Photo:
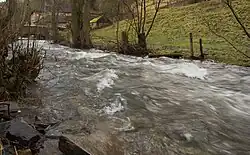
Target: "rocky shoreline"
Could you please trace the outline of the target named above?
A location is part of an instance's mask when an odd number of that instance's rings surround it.
[[[50,129],[60,124],[60,122],[46,123],[42,122],[36,115],[33,121],[28,123],[21,115],[22,111],[21,110],[16,102],[0,102],[0,155],[49,155],[53,154],[78,155],[91,155],[86,151],[80,147],[68,138],[62,135],[56,136],[50,136],[46,134]]]

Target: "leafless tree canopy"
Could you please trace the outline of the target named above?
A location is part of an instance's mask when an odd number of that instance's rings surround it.
[[[146,39],[150,33],[151,30],[155,21],[157,15],[160,8],[160,3],[161,5],[162,0],[156,0],[155,3],[155,10],[154,15],[151,21],[147,21],[148,19],[147,13],[148,11],[149,5],[147,0],[134,0],[134,2],[132,5],[126,4],[128,3],[124,0],[122,0],[123,4],[126,5],[126,6],[128,10],[131,14],[133,18],[132,25],[132,26],[137,34],[138,41],[138,45],[142,48],[146,49],[147,46]],[[146,23],[150,23],[148,27],[148,29],[146,29]]]
[[[227,6],[230,10],[233,15],[238,23],[241,27],[244,32],[249,39],[250,39],[250,34],[246,27],[240,19],[237,13],[236,12],[234,6],[233,8],[232,0],[223,0],[223,1]]]
[[[71,22],[72,28],[72,33],[73,47],[78,48],[88,48],[92,47],[92,44],[90,38],[90,10],[91,0],[73,0],[71,1],[72,11],[72,24]]]

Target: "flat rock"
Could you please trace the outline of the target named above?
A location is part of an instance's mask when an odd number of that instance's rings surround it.
[[[44,143],[44,146],[41,150],[38,155],[63,155],[61,151],[59,150],[58,145],[58,140],[54,140],[48,139],[50,140],[46,140]]]
[[[73,143],[74,145],[72,146],[74,148],[76,146],[80,148],[85,151],[91,155],[108,155],[113,154],[118,155],[125,154],[123,148],[122,143],[119,142],[117,138],[111,135],[107,132],[101,131],[102,130],[98,130],[88,135],[64,135],[65,138],[62,139],[61,142],[64,140],[68,140],[68,141]],[[64,153],[66,153],[61,150],[63,149],[62,147],[65,146],[64,149],[68,148],[70,148],[66,146],[70,146],[72,145],[62,145],[60,146],[60,140],[59,143],[59,147],[62,152]],[[71,155],[71,154],[66,154],[67,155]],[[73,155],[75,155],[76,154],[72,154]]]
[[[64,136],[61,136],[59,139],[59,150],[66,155],[90,155],[90,153],[89,153],[78,145],[68,138]]]

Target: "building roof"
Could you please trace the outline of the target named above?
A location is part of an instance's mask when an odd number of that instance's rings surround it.
[[[99,16],[91,20],[90,23],[95,23],[104,16],[102,15],[100,16]]]

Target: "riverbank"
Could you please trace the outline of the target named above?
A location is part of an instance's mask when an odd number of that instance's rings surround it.
[[[154,55],[182,55],[185,59],[190,57],[189,33],[193,33],[194,41],[194,48],[195,56],[199,57],[199,39],[203,39],[203,45],[204,51],[207,55],[206,58],[223,63],[244,66],[250,66],[250,59],[245,57],[240,53],[236,51],[223,39],[213,34],[207,25],[207,23],[211,24],[211,29],[220,35],[226,37],[229,41],[234,43],[237,48],[243,51],[249,51],[249,40],[243,36],[241,28],[238,25],[228,8],[224,6],[216,1],[208,1],[183,7],[163,8],[160,10],[151,33],[148,38],[148,48],[153,49]],[[92,31],[92,39],[94,44],[100,45],[111,46],[109,47],[115,46],[116,40],[116,23],[111,26],[104,28]],[[250,3],[243,0],[234,1],[235,8],[241,19],[246,25],[250,25]],[[120,21],[120,31],[128,29],[128,21]],[[137,40],[133,37],[133,33],[131,30],[129,37],[130,42],[134,42]],[[153,17],[153,9],[148,11],[149,20]]]

